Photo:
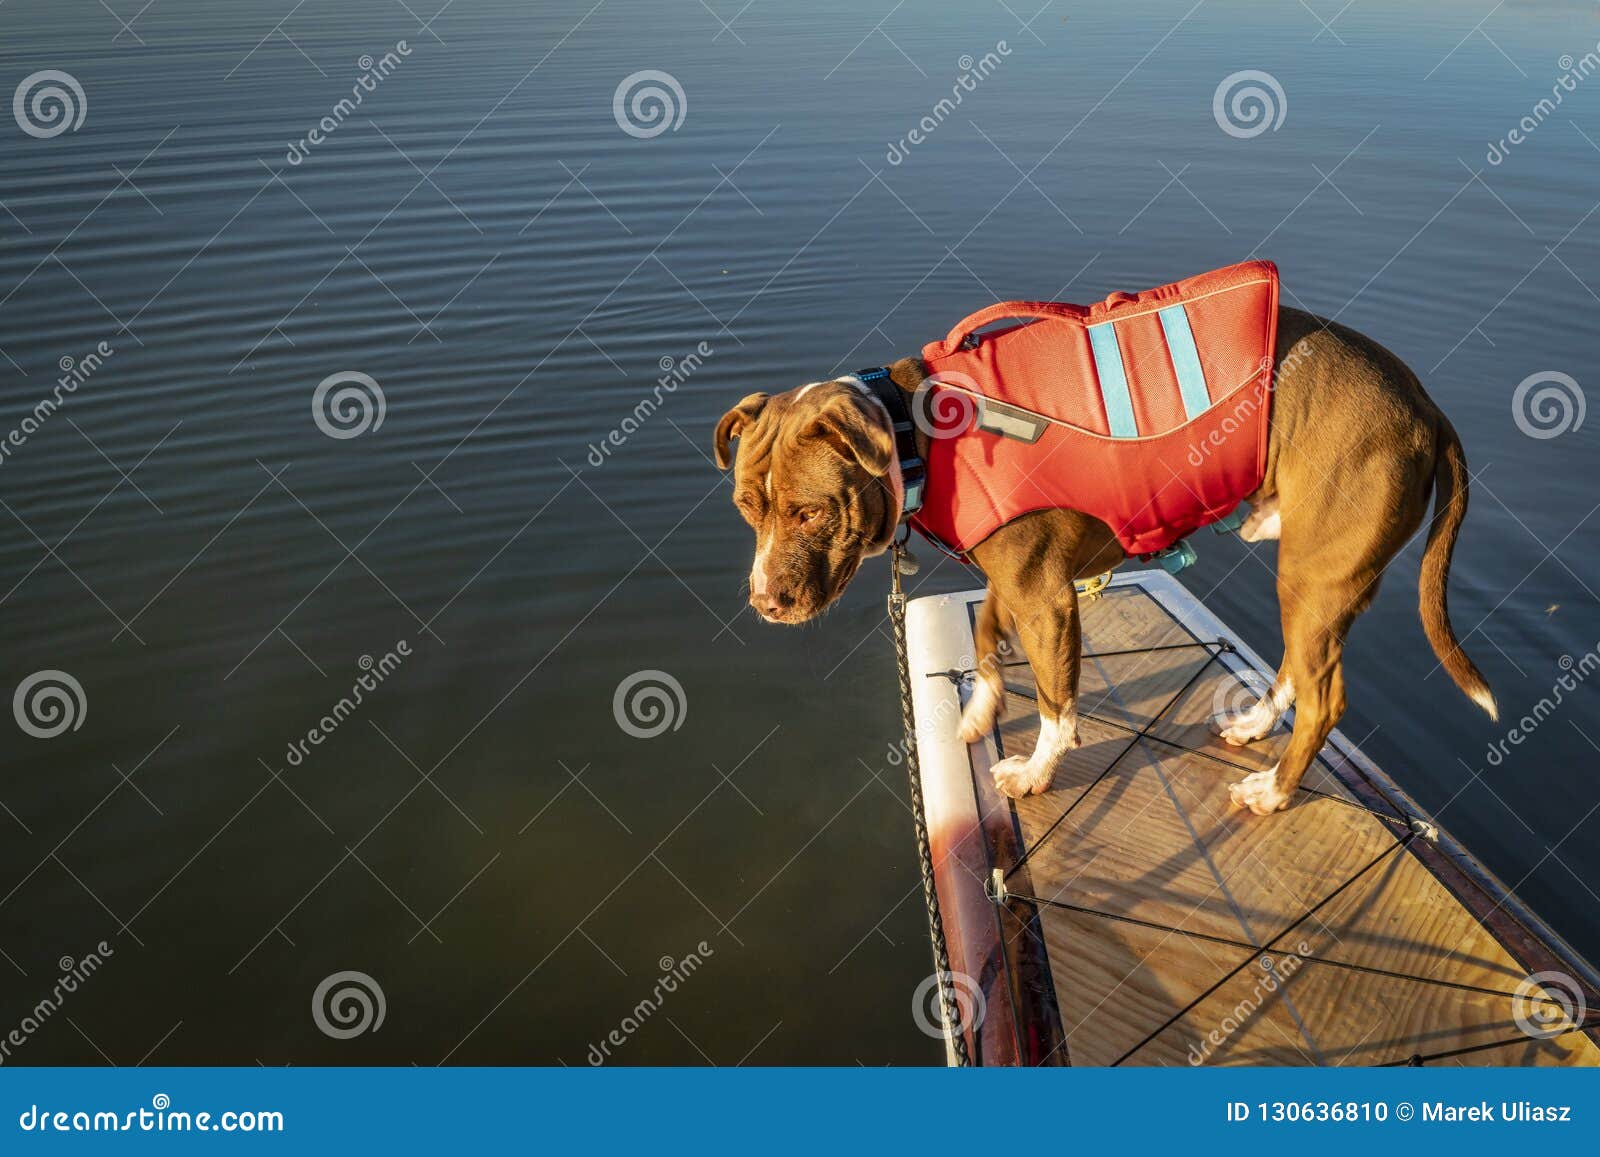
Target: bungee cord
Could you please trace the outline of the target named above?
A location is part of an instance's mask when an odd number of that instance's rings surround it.
[[[1403,1060],[1385,1062],[1374,1067],[1422,1067],[1432,1061],[1449,1059],[1519,1044],[1558,1039],[1574,1032],[1586,1032],[1600,1028],[1600,1016],[1589,1020],[1575,1022],[1570,1026],[1552,1032],[1533,1035],[1521,1032],[1518,1036],[1427,1054],[1416,1054]]]
[[[1022,868],[1037,849],[1043,845],[1060,825],[1095,789],[1139,743],[1172,706],[1178,702],[1217,658],[1223,649],[1231,650],[1232,645],[1220,640],[1213,644],[1218,650],[1210,651],[1207,658],[1178,691],[1146,725],[1132,737],[1129,741],[1085,789],[1073,801],[1059,817],[1026,849],[1016,863],[1005,874],[1006,879]]]
[[[1564,1003],[1556,997],[1538,996],[1515,990],[1510,991],[1394,970],[1297,951],[1290,955],[1300,961],[1358,973],[1425,984],[1463,992],[1560,1006]],[[1030,902],[1115,922],[1245,950],[1258,957],[1269,949],[1242,940],[1159,923],[1124,914],[1053,899],[1020,893],[1008,889],[1004,897]]]
[[[1242,971],[1263,952],[1269,952],[1284,938],[1353,885],[1374,868],[1405,847],[1415,838],[1415,833],[1407,833],[1357,871],[1260,947],[1255,949],[1204,991],[1170,1016],[1159,1026],[1147,1034],[1112,1062],[1112,1067],[1120,1066],[1147,1044],[1184,1017]]]

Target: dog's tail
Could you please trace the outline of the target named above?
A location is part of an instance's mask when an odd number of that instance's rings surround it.
[[[1485,678],[1461,647],[1450,622],[1447,603],[1447,582],[1452,556],[1468,504],[1469,479],[1463,447],[1453,427],[1441,414],[1436,454],[1434,511],[1421,563],[1419,586],[1420,616],[1426,636],[1439,661],[1460,689],[1493,719],[1498,719],[1498,705]]]

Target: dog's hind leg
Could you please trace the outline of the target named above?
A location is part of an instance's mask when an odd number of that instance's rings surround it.
[[[1249,709],[1234,713],[1228,712],[1220,713],[1211,719],[1211,729],[1229,744],[1239,746],[1264,738],[1272,732],[1283,715],[1296,700],[1293,677],[1286,664],[1278,673],[1270,689]]]
[[[1287,808],[1298,785],[1346,708],[1342,655],[1349,627],[1371,597],[1341,584],[1318,583],[1314,590],[1299,594],[1289,601],[1280,581],[1286,650],[1284,666],[1297,694],[1295,727],[1279,763],[1270,769],[1250,774],[1230,788],[1231,802],[1260,816]]]
[[[1406,484],[1396,479],[1389,488],[1377,483],[1350,494],[1338,528],[1330,533],[1326,525],[1288,526],[1280,546],[1278,588],[1285,652],[1274,693],[1285,684],[1294,696],[1296,717],[1292,735],[1277,766],[1247,776],[1229,790],[1233,803],[1262,816],[1286,808],[1304,775],[1346,709],[1346,692],[1341,663],[1347,635],[1356,618],[1373,602],[1384,569],[1420,523],[1421,500],[1401,504],[1396,493]]]
[[[973,743],[992,731],[1004,714],[1003,666],[1008,651],[1009,617],[996,591],[991,586],[977,616],[974,632],[975,648],[975,678],[972,694],[962,712],[958,733],[962,742]]]

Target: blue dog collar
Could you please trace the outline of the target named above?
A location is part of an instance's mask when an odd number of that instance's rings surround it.
[[[894,433],[897,461],[903,485],[903,494],[900,521],[904,522],[917,513],[923,506],[927,473],[925,464],[918,451],[914,434],[915,427],[903,393],[890,377],[886,367],[874,367],[857,371],[848,377],[851,382],[882,404],[890,418]]]

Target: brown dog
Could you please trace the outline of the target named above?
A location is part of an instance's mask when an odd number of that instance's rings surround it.
[[[1446,587],[1451,556],[1468,503],[1468,472],[1459,437],[1409,368],[1392,353],[1356,332],[1293,309],[1280,308],[1267,470],[1240,535],[1247,541],[1279,540],[1278,584],[1285,657],[1271,689],[1252,709],[1215,723],[1223,739],[1238,746],[1266,736],[1292,704],[1298,721],[1279,764],[1248,776],[1230,789],[1234,803],[1262,816],[1283,809],[1346,706],[1341,654],[1352,622],[1373,601],[1384,569],[1422,524],[1435,485],[1439,491],[1421,564],[1420,611],[1426,637],[1456,685],[1494,718],[1498,710],[1487,682],[1459,645],[1447,616]],[[901,514],[901,483],[891,422],[883,404],[844,379],[803,386],[778,395],[751,394],[721,418],[714,437],[717,464],[729,468],[731,439],[740,438],[734,502],[757,536],[749,602],[767,621],[799,624],[836,601],[864,559],[888,549]],[[988,580],[988,593],[976,626],[978,681],[961,717],[961,737],[971,743],[996,725],[1005,701],[995,652],[1007,636],[1019,639],[1035,670],[1042,721],[1033,754],[1009,757],[993,769],[999,790],[1015,798],[1047,790],[1063,755],[1077,746],[1076,706],[1080,653],[1076,579],[1113,569],[1125,556],[1108,525],[1076,510],[1031,512],[1002,526],[969,552]],[[889,367],[892,382],[909,397],[926,375],[921,359],[907,358]],[[919,449],[926,458],[927,438],[918,430]]]

